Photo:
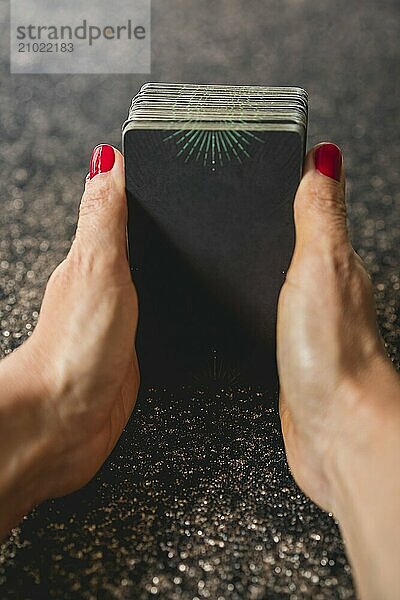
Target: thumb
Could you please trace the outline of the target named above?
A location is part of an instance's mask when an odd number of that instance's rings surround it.
[[[126,257],[126,242],[127,204],[125,192],[124,167],[124,160],[122,154],[111,146],[103,144],[96,147],[93,151],[90,163],[90,172],[86,179],[85,188],[80,205],[78,222],[74,245],[87,254],[115,256],[116,255]]]
[[[349,242],[346,220],[345,195],[345,179],[343,165],[342,153],[336,145],[329,143],[322,143],[313,148],[308,154],[306,158],[302,180],[298,188],[294,204],[294,214],[296,230],[296,250],[311,249],[315,250],[322,244],[332,249],[338,246]]]

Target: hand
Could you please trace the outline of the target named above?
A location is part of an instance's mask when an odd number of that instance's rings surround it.
[[[333,145],[321,145],[308,154],[305,164],[304,175],[296,195],[294,207],[296,230],[296,246],[291,265],[279,299],[277,335],[280,382],[280,410],[288,460],[297,481],[307,494],[322,507],[330,510],[330,489],[326,472],[330,470],[331,455],[336,453],[336,445],[341,442],[341,420],[347,417],[347,410],[343,405],[350,389],[363,384],[374,363],[384,360],[383,345],[378,331],[371,283],[359,257],[351,247],[348,237],[344,196],[345,182],[340,151]],[[332,154],[334,173],[338,180],[322,173],[315,167],[315,156],[324,151]]]
[[[280,383],[280,410],[283,433],[288,461],[297,484],[321,507],[334,513],[348,538],[351,557],[355,565],[360,587],[371,598],[392,598],[400,585],[393,563],[400,549],[400,538],[398,526],[400,481],[396,457],[400,450],[400,389],[398,377],[386,356],[377,325],[372,285],[360,258],[352,248],[348,237],[344,196],[345,185],[341,153],[333,144],[322,144],[311,151],[306,158],[304,174],[295,199],[296,248],[279,301],[277,335],[277,353]],[[377,556],[374,569],[365,558],[361,566],[358,562],[367,551],[367,542],[374,546]],[[372,537],[369,524],[372,518],[375,524]],[[373,579],[367,587],[364,582],[369,578]],[[386,538],[380,547],[379,538]]]
[[[133,409],[139,385],[139,370],[134,344],[138,315],[137,297],[132,281],[127,257],[126,240],[127,207],[125,193],[123,157],[118,151],[106,146],[96,149],[91,165],[92,177],[87,179],[80,207],[79,221],[74,241],[67,257],[51,275],[44,297],[37,326],[28,341],[1,363],[0,378],[3,384],[0,400],[0,413],[10,414],[17,424],[19,411],[26,416],[0,447],[0,465],[8,450],[2,446],[7,443],[9,455],[20,459],[8,462],[8,481],[15,481],[11,487],[14,498],[21,496],[21,505],[15,509],[14,521],[33,505],[47,498],[66,494],[82,486],[91,479],[114,447]],[[25,475],[19,486],[26,492],[16,493],[16,480],[21,474],[22,464]],[[8,382],[13,376],[18,385],[10,386]],[[3,487],[3,498],[6,494],[6,477]],[[10,448],[16,446],[13,455]]]

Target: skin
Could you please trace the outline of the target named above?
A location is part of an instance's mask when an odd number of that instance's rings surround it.
[[[400,381],[384,351],[377,325],[371,282],[359,258],[351,247],[347,233],[344,194],[344,172],[339,183],[315,170],[313,148],[306,160],[304,175],[295,199],[296,249],[279,300],[277,336],[281,420],[288,461],[298,485],[321,507],[335,514],[340,523],[360,595],[367,600],[388,600],[400,598],[400,575],[396,564],[400,549],[400,477],[397,461],[400,451]],[[37,327],[28,341],[0,363],[0,534],[6,534],[33,506],[47,498],[70,493],[90,480],[110,453],[132,412],[140,381],[134,342],[138,315],[137,297],[131,278],[126,253],[126,228],[127,214],[122,156],[117,152],[113,171],[100,174],[86,182],[75,239],[68,256],[52,275],[47,286]]]
[[[78,489],[90,480],[113,449],[134,407],[139,385],[139,369],[134,343],[138,314],[137,296],[131,278],[126,249],[127,208],[125,195],[123,156],[116,151],[116,162],[111,172],[99,174],[86,182],[75,239],[67,257],[55,270],[47,285],[37,326],[32,336],[21,347],[0,363],[0,528],[3,534],[33,506],[47,498],[63,495]]]
[[[314,148],[307,156],[303,178],[295,199],[296,248],[279,301],[277,331],[277,353],[280,383],[280,413],[287,458],[296,482],[309,497],[324,509],[333,513],[339,521],[353,568],[359,592],[363,599],[387,600],[400,598],[400,577],[397,565],[400,548],[400,473],[397,465],[400,454],[400,387],[399,378],[386,355],[378,328],[371,281],[360,259],[351,246],[346,223],[344,171],[339,182],[324,175],[314,168]]]

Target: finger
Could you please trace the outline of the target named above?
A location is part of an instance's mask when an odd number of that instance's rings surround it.
[[[74,244],[87,254],[106,255],[115,255],[115,253],[126,258],[126,240],[127,206],[125,191],[124,168],[124,160],[122,154],[111,146],[104,144],[94,148],[90,164],[90,173],[86,179],[84,192],[80,204],[78,224]]]
[[[300,250],[304,248],[317,247],[323,243],[332,247],[343,244],[348,244],[348,234],[346,220],[345,193],[345,178],[341,151],[336,145],[329,143],[322,143],[312,149],[307,155],[302,179],[297,192],[294,204],[294,211],[296,231],[296,249]]]

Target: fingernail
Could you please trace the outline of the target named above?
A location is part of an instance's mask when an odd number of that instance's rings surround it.
[[[334,144],[328,142],[317,147],[314,154],[314,160],[315,168],[321,173],[340,182],[342,165],[342,154],[340,149]]]
[[[90,164],[90,169],[89,178],[91,179],[100,173],[107,172],[111,170],[115,162],[115,154],[114,150],[112,146],[106,144],[102,144],[94,148],[91,159]]]

